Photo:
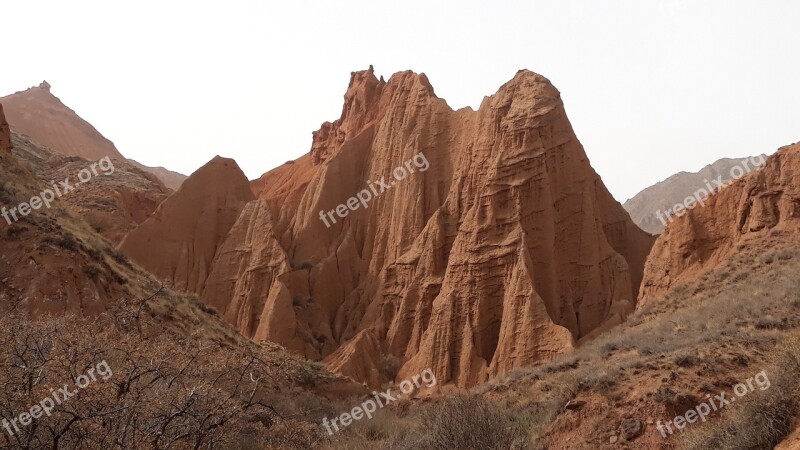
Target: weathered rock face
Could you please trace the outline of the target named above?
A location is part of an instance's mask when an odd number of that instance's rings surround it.
[[[2,104],[0,104],[0,152],[5,153],[11,152],[13,145],[12,147],[10,128],[6,120]]]
[[[234,161],[218,156],[189,177],[177,192],[162,202],[152,216],[127,235],[120,244],[120,248],[145,269],[162,279],[173,283],[175,288],[195,293],[202,293],[214,256],[247,202],[254,199],[248,180]]]
[[[644,261],[653,239],[635,226],[621,206],[611,197],[592,168],[568,121],[559,93],[544,77],[522,70],[494,96],[485,99],[479,111],[453,110],[435,94],[426,76],[402,71],[384,83],[369,70],[352,74],[341,118],[316,131],[310,154],[267,173],[251,185],[259,200],[247,205],[215,256],[202,297],[247,336],[276,341],[310,358],[323,359],[329,367],[374,385],[396,376],[400,379],[432,367],[439,382],[468,387],[515,368],[548,360],[593,331],[617,322],[634,309]],[[373,185],[372,199],[343,218],[329,211]],[[394,179],[394,168],[405,167],[404,179]],[[383,177],[388,189],[376,188]]]
[[[725,261],[736,251],[739,244],[746,240],[763,238],[772,230],[793,233],[800,231],[800,144],[795,144],[781,149],[767,160],[763,168],[731,183],[707,199],[704,208],[698,205],[670,223],[656,242],[647,263],[639,299],[639,305],[661,298],[673,285],[692,280]]]
[[[27,136],[37,143],[47,147],[53,151],[66,156],[75,156],[95,161],[107,156],[114,160],[125,160],[113,143],[50,92],[50,85],[44,81],[39,86],[1,98],[8,120],[13,131]],[[161,168],[154,168],[141,165],[134,161],[133,164],[157,177],[169,188],[177,189],[186,177],[180,174]]]
[[[708,186],[714,187],[740,177],[756,168],[766,160],[766,154],[754,157],[734,159],[724,158],[714,162],[697,172],[680,172],[656,184],[645,189],[624,203],[623,206],[637,225],[644,230],[652,234],[660,234],[664,229],[667,223],[674,220],[673,209],[676,204],[684,203],[687,198],[697,195],[705,195]]]

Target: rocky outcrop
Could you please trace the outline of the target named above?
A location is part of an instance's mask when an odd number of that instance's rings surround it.
[[[0,153],[7,153],[12,151],[13,145],[12,147],[10,128],[5,118],[4,112],[2,104],[0,104]]]
[[[216,254],[202,296],[242,332],[258,340],[273,340],[309,358],[323,359],[329,367],[372,385],[433,368],[439,382],[467,387],[516,368],[548,360],[572,347],[574,341],[601,327],[617,322],[634,309],[644,262],[653,239],[635,226],[619,203],[612,198],[591,166],[569,123],[559,93],[545,77],[522,70],[477,110],[453,110],[437,96],[424,74],[398,72],[386,83],[369,70],[352,74],[341,117],[314,133],[310,154],[272,170],[250,185],[260,200],[247,204]],[[371,199],[342,217],[335,212],[357,194],[373,186]]]
[[[189,177],[179,190],[160,204],[153,215],[126,236],[119,247],[141,266],[156,276],[173,284],[175,288],[194,293],[202,293],[215,255],[246,203],[254,198],[247,179],[238,166],[233,160],[217,156]]]
[[[699,205],[687,211],[668,226],[656,242],[647,263],[639,300],[640,305],[661,298],[672,286],[698,278],[704,273],[726,261],[736,252],[739,244],[752,239],[762,239],[773,230],[795,234],[800,228],[800,144],[795,144],[781,149],[767,160],[763,168],[731,183],[707,199],[704,207]]]
[[[204,299],[218,307],[242,331],[255,338],[275,340],[307,356],[324,359],[331,368],[372,384],[433,368],[440,382],[466,387],[516,368],[545,361],[571,348],[574,341],[609,323],[617,323],[634,308],[644,262],[653,239],[635,226],[621,206],[610,195],[592,168],[568,121],[558,92],[544,77],[522,70],[477,110],[452,110],[436,94],[425,76],[409,72],[397,73],[386,83],[369,71],[353,73],[341,117],[316,131],[310,154],[273,170],[252,185],[261,200],[240,217],[212,269]],[[384,176],[395,184],[363,207],[327,227],[320,217]],[[392,180],[392,170],[402,166],[415,169],[404,180]],[[398,361],[400,372],[386,369],[392,360]],[[256,244],[247,239],[255,234],[266,240]]]
[[[623,206],[637,225],[644,230],[652,234],[660,234],[668,223],[674,220],[674,209],[677,204],[685,203],[687,198],[706,196],[710,191],[736,178],[740,178],[747,173],[757,169],[766,159],[766,154],[752,157],[732,159],[724,158],[706,166],[698,172],[680,172],[656,184],[645,189],[624,203]]]
[[[37,143],[46,147],[55,152],[65,156],[75,156],[90,160],[96,161],[107,156],[113,160],[125,160],[113,143],[50,92],[51,86],[45,81],[38,86],[0,98],[0,102],[4,105],[8,121],[13,131],[27,136]],[[172,189],[177,189],[186,176],[160,168],[152,168],[132,162],[140,168],[156,176],[167,186]]]

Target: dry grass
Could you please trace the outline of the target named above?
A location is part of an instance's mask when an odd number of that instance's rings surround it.
[[[726,410],[720,421],[694,427],[687,432],[682,441],[682,449],[699,450],[712,448],[729,449],[751,449],[772,448],[792,431],[793,420],[800,412],[800,347],[796,338],[786,342],[777,353],[774,362],[768,372],[771,386],[765,390],[756,390]]]

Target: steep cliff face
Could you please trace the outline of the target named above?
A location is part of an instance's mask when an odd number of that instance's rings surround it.
[[[11,152],[13,146],[11,141],[11,137],[10,128],[6,120],[2,104],[0,104],[0,152],[5,153]]]
[[[248,180],[234,161],[217,156],[189,177],[177,192],[162,202],[152,216],[127,235],[120,244],[120,248],[145,269],[162,279],[173,283],[175,288],[194,293],[202,293],[214,256],[247,202],[254,199]]]
[[[399,378],[432,367],[440,381],[467,387],[515,368],[548,360],[571,347],[575,339],[617,322],[634,309],[644,262],[653,239],[637,228],[591,167],[570,125],[558,92],[544,77],[522,70],[476,111],[465,109],[454,111],[438,97],[425,76],[403,71],[384,83],[369,70],[352,74],[341,118],[315,132],[310,154],[267,173],[251,185],[261,201],[248,204],[216,257],[203,297],[218,308],[240,331],[257,339],[271,339],[311,358],[323,358],[331,368],[375,385],[395,375],[386,367],[392,359],[400,363]],[[371,199],[342,218],[335,209],[355,195],[381,183],[387,186],[372,190]]]
[[[706,206],[693,208],[670,224],[656,242],[647,263],[639,301],[641,305],[659,298],[671,287],[681,282],[694,279],[725,261],[737,251],[737,246],[745,241],[763,239],[773,230],[795,234],[800,228],[800,144],[795,144],[781,149],[767,160],[763,168],[731,183],[706,200]]]

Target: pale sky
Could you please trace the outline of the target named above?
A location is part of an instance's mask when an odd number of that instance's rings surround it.
[[[3,52],[0,68],[0,96],[49,81],[53,93],[110,139],[126,157],[189,174],[218,154],[236,159],[250,179],[310,150],[311,135],[323,122],[339,118],[350,72],[374,65],[377,76],[408,69],[426,73],[436,92],[454,108],[478,105],[523,67],[548,77],[561,92],[571,121],[592,163],[614,196],[622,203],[642,189],[681,170],[695,170],[718,159],[773,152],[780,146],[800,140],[800,3],[795,0],[674,0],[402,1],[385,6],[375,0],[266,2],[253,0],[207,1],[4,1],[1,7]]]

